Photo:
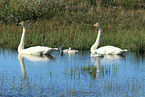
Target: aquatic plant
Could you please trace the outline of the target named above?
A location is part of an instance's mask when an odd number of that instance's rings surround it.
[[[96,77],[96,72],[97,74],[96,70],[97,72],[97,67],[93,65],[89,65],[81,68],[81,72],[85,74],[86,73],[88,72],[92,77]]]

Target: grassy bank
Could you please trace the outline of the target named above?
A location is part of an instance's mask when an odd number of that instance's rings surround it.
[[[132,51],[144,51],[145,47],[145,32],[144,34],[145,28],[145,8],[143,0],[137,1],[139,0],[109,0],[111,1],[105,0],[100,1],[92,0],[88,1],[88,0],[81,1],[81,0],[56,1],[38,0],[39,1],[29,0],[22,1],[16,0],[1,0],[0,17],[0,47],[8,47],[13,49],[17,49],[20,41],[22,31],[22,27],[15,26],[18,22],[23,20],[27,21],[27,29],[25,43],[25,47],[33,46],[37,45],[41,45],[53,47],[58,47],[62,46],[65,48],[71,47],[77,49],[90,49],[91,45],[95,42],[97,35],[97,28],[91,28],[90,26],[95,23],[99,21],[102,26],[102,31],[100,44],[99,46],[107,45],[111,45],[119,47],[123,49],[128,49]]]

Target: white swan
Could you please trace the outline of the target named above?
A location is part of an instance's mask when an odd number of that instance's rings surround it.
[[[18,53],[23,54],[28,54],[37,55],[41,55],[46,54],[44,55],[49,54],[53,51],[56,50],[59,50],[57,48],[53,48],[42,46],[37,46],[24,49],[24,43],[25,37],[26,27],[26,23],[23,21],[18,24],[20,25],[23,27],[23,31],[20,43],[18,47]]]
[[[61,48],[60,50],[64,53],[68,53],[69,49],[65,49]]]
[[[71,53],[75,53],[79,51],[77,50],[72,50],[70,46],[68,51],[69,55]]]
[[[90,50],[91,52],[91,56],[95,56],[99,54],[106,55],[111,54],[109,55],[113,54],[111,55],[117,54],[121,54],[126,51],[129,51],[127,50],[123,50],[117,47],[111,46],[104,46],[97,49],[98,46],[100,41],[101,31],[101,25],[98,23],[97,23],[92,26],[94,27],[99,27],[98,31],[98,35],[96,40],[94,44],[92,46]]]

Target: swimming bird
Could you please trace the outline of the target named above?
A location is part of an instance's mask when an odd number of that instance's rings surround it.
[[[68,53],[69,49],[63,49],[63,53]]]
[[[68,52],[69,54],[73,53],[73,54],[79,51],[77,50],[72,50],[70,46]]]
[[[101,31],[101,25],[98,23],[96,23],[92,26],[95,27],[99,27],[98,30],[98,34],[97,38],[95,42],[92,46],[90,50],[91,52],[91,56],[95,56],[97,54],[106,55],[110,54],[111,55],[116,55],[114,54],[118,55],[116,54],[121,54],[126,51],[129,51],[125,49],[126,50],[123,50],[117,47],[111,46],[104,46],[97,49],[98,46],[100,41]]]
[[[52,51],[57,50],[59,50],[57,48],[53,48],[42,46],[37,46],[31,47],[24,49],[24,44],[26,29],[26,23],[23,21],[18,24],[21,25],[23,28],[23,30],[20,43],[18,47],[18,53],[23,54],[39,55],[46,55],[51,53]]]
[[[60,54],[63,53],[75,53],[79,51],[77,50],[72,50],[70,46],[69,49],[63,49],[62,45],[60,48]]]

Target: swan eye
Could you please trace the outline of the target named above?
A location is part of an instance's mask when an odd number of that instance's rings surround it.
[[[100,26],[100,24],[98,23],[96,23],[96,26]]]

